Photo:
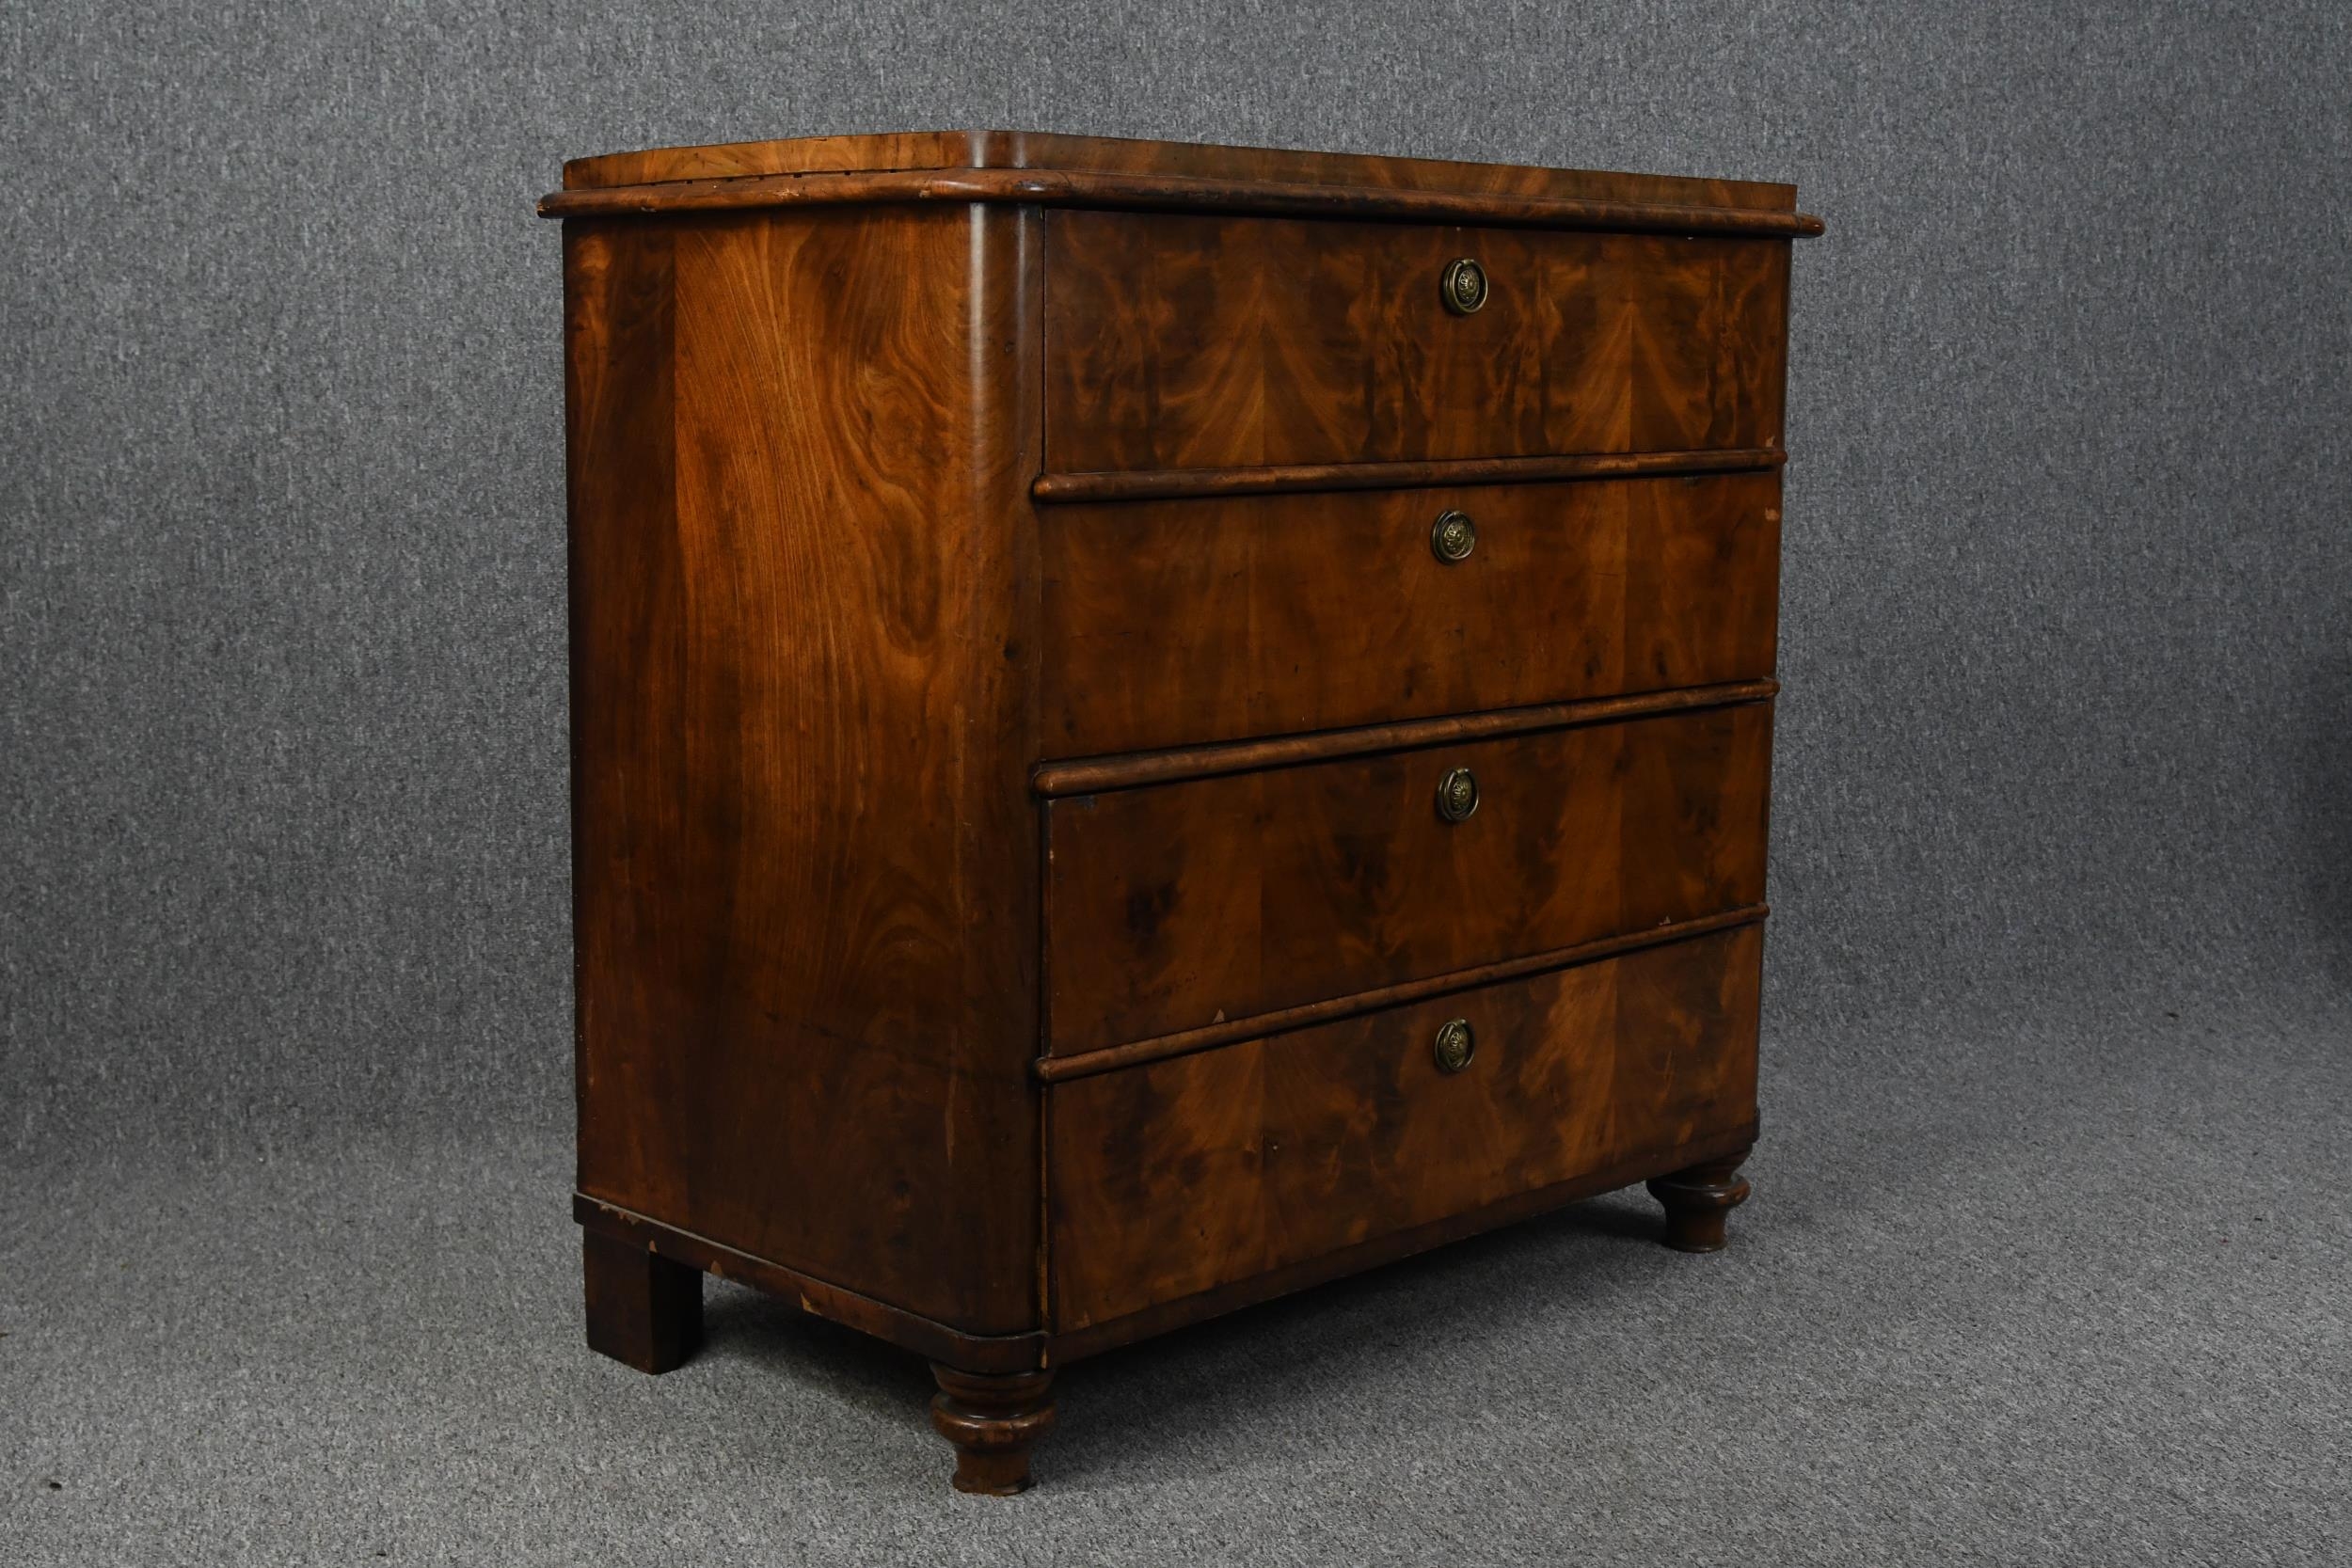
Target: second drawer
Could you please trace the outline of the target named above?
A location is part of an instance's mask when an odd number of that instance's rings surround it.
[[[1471,488],[1169,500],[1042,508],[1045,743],[1053,756],[1081,756],[1768,677],[1774,670],[1780,510],[1777,471]]]
[[[1221,1023],[1758,904],[1764,894],[1771,705],[1752,704],[1054,800],[1047,807],[1046,961],[1050,1053],[1064,1054]],[[1438,800],[1440,783],[1460,769],[1474,783],[1478,801],[1466,819],[1449,820]]]

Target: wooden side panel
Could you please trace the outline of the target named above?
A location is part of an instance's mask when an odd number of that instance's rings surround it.
[[[1057,210],[1047,217],[1047,466],[1064,471],[1534,456],[1549,453],[1777,448],[1781,441],[1788,242]],[[1476,315],[1450,315],[1439,299],[1442,269],[1464,255],[1482,262],[1492,296]]]
[[[1780,477],[1764,473],[1375,493],[1256,497],[1043,508],[1045,746],[1050,757],[1084,756],[1768,677],[1775,665]],[[1455,508],[1474,518],[1477,542],[1469,559],[1448,564],[1430,546],[1434,519]]]
[[[1764,891],[1771,707],[1758,704],[1061,799],[1050,803],[1047,941],[1052,1053],[1097,1049],[1540,953],[1761,902]],[[1482,800],[1468,821],[1446,822],[1435,809],[1439,777],[1458,766],[1473,771]]]
[[[1677,1167],[1687,1146],[1754,1121],[1761,931],[1754,927],[1435,1001],[1057,1085],[1052,1092],[1053,1323],[1069,1333],[1647,1156],[1651,1175]],[[1454,1017],[1470,1022],[1477,1046],[1468,1069],[1441,1075],[1431,1049],[1438,1027]]]
[[[576,911],[581,1191],[641,1214],[978,1335],[1036,1327],[1038,1104],[1025,1071],[1037,1037],[1037,830],[1025,776],[1034,753],[1037,562],[1025,489],[1039,459],[1033,214],[958,207],[573,226],[568,230]]]

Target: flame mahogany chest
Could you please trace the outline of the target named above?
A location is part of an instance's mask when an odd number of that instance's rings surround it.
[[[762,1288],[929,1359],[961,1489],[1019,1491],[1060,1368],[1101,1351],[1610,1189],[1647,1180],[1673,1246],[1717,1248],[1755,1132],[1790,242],[1820,229],[1780,185],[987,132],[822,138],[621,154],[573,162],[541,212],[564,220],[579,1167],[589,1343],[650,1372],[692,1353],[706,1271]]]

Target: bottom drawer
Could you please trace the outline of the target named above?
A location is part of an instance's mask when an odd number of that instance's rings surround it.
[[[1053,1328],[1064,1334],[1438,1222],[1593,1173],[1654,1158],[1663,1172],[1686,1146],[1749,1126],[1755,1116],[1761,927],[1750,926],[1590,964],[1053,1085],[1049,1111]],[[1438,1037],[1454,1019],[1469,1024],[1472,1049],[1467,1065],[1449,1072],[1438,1065]]]

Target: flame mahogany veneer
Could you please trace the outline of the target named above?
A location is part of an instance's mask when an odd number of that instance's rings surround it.
[[[1065,1362],[1608,1189],[1648,1180],[1676,1246],[1716,1247],[1754,1137],[1790,238],[1819,231],[1788,186],[986,132],[829,138],[620,154],[573,163],[542,211],[564,218],[579,1113],[578,1195],[591,1345],[650,1372],[693,1353],[705,1271],[745,1281],[929,1357],[961,1489],[1019,1491]]]

